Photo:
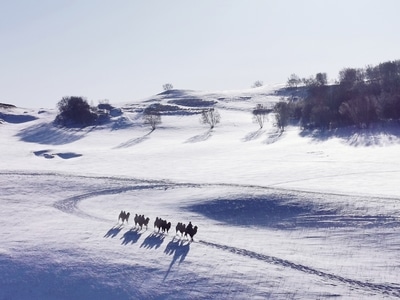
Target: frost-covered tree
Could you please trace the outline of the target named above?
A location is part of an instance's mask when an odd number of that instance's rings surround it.
[[[288,103],[284,101],[280,101],[274,105],[274,109],[273,110],[275,114],[276,124],[279,130],[284,131],[284,130],[288,123],[289,119],[289,108]]]
[[[377,103],[374,98],[365,96],[366,97],[357,97],[345,102],[343,102],[339,108],[339,113],[346,116],[356,125],[360,128],[369,127],[371,123],[377,120]]]
[[[215,109],[214,108],[210,108],[210,109],[205,110],[202,112],[200,121],[202,124],[206,124],[210,126],[210,130],[214,128],[216,124],[220,123],[220,116],[219,112]]]
[[[263,82],[258,80],[253,83],[252,88],[255,88],[263,86]]]
[[[165,91],[172,90],[173,89],[173,85],[171,83],[167,83],[163,85],[164,92]]]
[[[152,129],[152,131],[154,131],[158,125],[162,123],[161,119],[161,115],[159,111],[150,106],[144,110],[143,117],[143,122],[145,125],[149,125]]]
[[[256,123],[260,126],[260,129],[262,129],[269,113],[273,111],[270,109],[265,108],[262,104],[257,104],[257,105],[253,110],[252,112],[253,116],[253,121]]]
[[[292,88],[296,88],[300,85],[302,81],[299,76],[298,76],[295,74],[291,74],[287,81],[287,87]]]

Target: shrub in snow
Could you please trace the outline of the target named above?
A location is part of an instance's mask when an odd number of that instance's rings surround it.
[[[76,126],[74,125],[83,126],[87,126],[95,123],[97,118],[97,114],[92,111],[89,105],[85,99],[81,97],[76,97],[64,97],[58,102],[57,106],[59,110],[59,113],[55,119],[55,123],[65,126]]]

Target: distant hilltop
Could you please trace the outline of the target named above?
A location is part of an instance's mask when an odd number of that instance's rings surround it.
[[[6,108],[7,109],[12,108],[16,108],[16,106],[11,104],[0,103],[0,108]]]

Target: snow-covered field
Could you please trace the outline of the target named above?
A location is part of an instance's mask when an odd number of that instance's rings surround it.
[[[283,134],[276,133],[271,116],[262,130],[252,122],[251,110],[259,103],[271,105],[280,99],[272,90],[264,87],[245,91],[215,92],[177,91],[122,105],[124,113],[101,126],[82,129],[60,129],[51,124],[57,113],[54,109],[1,109],[4,121],[0,126],[0,299],[333,299],[394,299],[400,297],[400,158],[400,126],[380,126],[359,132],[346,129],[321,133],[303,132],[297,127],[288,127]],[[162,117],[162,124],[153,132],[142,124],[140,109],[151,103],[177,104],[186,109],[191,102],[201,106],[202,101],[214,101],[222,121],[212,131],[199,122],[199,115],[185,115],[173,114]],[[190,221],[199,228],[192,242],[175,234],[175,224]],[[154,232],[153,223],[157,216],[172,222],[172,229],[167,235]],[[133,217],[137,213],[151,218],[148,230],[134,228]],[[117,219],[121,209],[132,213],[129,224],[121,224]]]

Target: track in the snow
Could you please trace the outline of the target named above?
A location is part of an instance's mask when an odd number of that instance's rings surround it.
[[[260,260],[271,264],[278,265],[283,267],[290,268],[294,270],[321,277],[329,280],[338,282],[342,283],[358,288],[365,290],[368,290],[382,294],[391,296],[400,297],[400,285],[380,284],[360,281],[325,272],[303,265],[294,263],[293,262],[276,257],[262,254],[252,251],[245,249],[209,242],[202,240],[197,241],[201,244],[239,255],[254,259]]]
[[[381,284],[361,281],[317,270],[311,267],[299,264],[280,258],[259,253],[241,248],[199,240],[198,243],[208,247],[212,247],[223,251],[227,251],[236,255],[244,256],[252,259],[256,259],[270,264],[274,264],[308,274],[313,275],[332,281],[351,286],[351,287],[391,296],[400,297],[400,285],[394,284]],[[99,218],[91,215],[79,209],[78,204],[83,200],[103,195],[118,194],[128,191],[150,189],[163,189],[166,187],[180,188],[181,187],[190,187],[204,188],[214,186],[225,186],[240,187],[240,185],[228,184],[199,184],[177,183],[154,181],[142,181],[138,180],[134,185],[97,190],[93,192],[86,193],[63,199],[57,201],[52,205],[56,208],[66,213],[76,215],[80,217],[109,222],[109,220]],[[54,173],[39,174],[26,172],[26,173],[21,172],[15,173],[11,174],[33,176],[31,175],[56,176],[61,176]],[[276,190],[267,187],[251,186],[244,186],[245,187],[264,188],[270,190]],[[123,181],[126,179],[120,178],[110,177],[109,180],[119,180]],[[1,173],[0,175],[6,175],[6,173]]]
[[[166,186],[164,185],[158,185],[138,185],[125,187],[121,187],[109,189],[100,190],[93,192],[78,195],[68,198],[60,200],[54,203],[53,206],[63,212],[76,215],[82,217],[84,217],[104,221],[108,221],[110,220],[98,218],[84,212],[78,208],[78,204],[83,200],[94,197],[103,195],[107,195],[118,194],[129,191],[137,190],[150,189],[154,189]]]

